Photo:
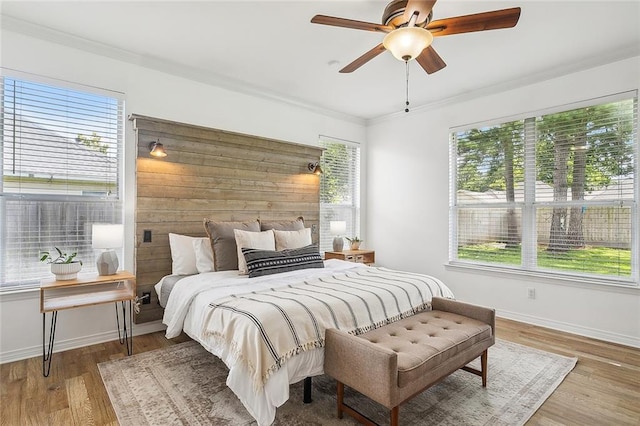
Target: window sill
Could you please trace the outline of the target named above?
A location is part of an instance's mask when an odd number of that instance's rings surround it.
[[[6,290],[0,291],[0,302],[7,302],[37,298],[39,298],[39,287],[33,286],[35,287],[23,288],[25,289],[15,288],[10,290]]]
[[[496,267],[485,265],[472,264],[461,262],[449,262],[444,265],[447,270],[465,272],[482,273],[486,275],[507,277],[505,276],[517,276],[539,281],[543,280],[550,284],[564,285],[590,289],[599,288],[604,290],[632,294],[637,294],[640,290],[640,286],[638,282],[625,282],[589,277],[579,277],[575,276],[540,272],[524,271],[522,270]]]

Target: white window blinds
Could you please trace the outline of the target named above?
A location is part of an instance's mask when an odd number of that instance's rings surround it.
[[[321,161],[322,174],[320,180],[320,251],[333,251],[332,241],[334,237],[330,232],[330,221],[346,221],[346,234],[341,237],[360,236],[360,149],[359,144],[324,138],[320,140],[320,145],[325,148]]]
[[[637,97],[633,94],[555,113],[541,115],[495,125],[460,130],[452,133],[451,230],[450,261],[582,277],[638,285],[639,252],[638,245],[638,186]]]
[[[48,265],[39,262],[39,253],[58,247],[69,253],[78,252],[77,258],[84,261],[83,272],[95,269],[93,251],[91,247],[91,224],[96,223],[122,223],[122,211],[119,182],[123,135],[123,102],[115,98],[6,77],[2,77],[2,108],[2,176],[0,200],[2,234],[0,262],[1,284],[2,289],[34,285],[42,278],[50,275]]]

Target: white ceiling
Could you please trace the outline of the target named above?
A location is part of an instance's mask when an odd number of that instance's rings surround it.
[[[121,52],[124,59],[136,58],[136,62],[240,90],[258,93],[365,119],[371,119],[404,110],[405,96],[405,66],[387,51],[351,74],[339,74],[338,70],[380,42],[383,34],[311,24],[310,20],[316,13],[378,23],[387,1],[174,1],[107,2],[1,1],[3,24],[16,28],[33,28],[30,23],[61,32],[58,39],[73,44],[87,40]],[[445,69],[428,76],[414,61],[410,65],[409,95],[412,107],[435,104],[537,81],[640,54],[640,1],[474,1],[440,0],[434,7],[434,20],[516,6],[522,7],[521,19],[515,28],[435,38],[433,46],[448,65]]]

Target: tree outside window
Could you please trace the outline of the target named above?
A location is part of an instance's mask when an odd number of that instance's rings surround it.
[[[637,132],[637,99],[629,98],[621,100],[488,126],[469,129],[452,133],[452,151],[454,170],[452,205],[452,261],[537,271],[556,272],[600,277],[638,283],[638,254],[637,167],[638,155]]]

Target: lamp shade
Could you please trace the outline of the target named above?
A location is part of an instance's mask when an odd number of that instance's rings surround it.
[[[123,246],[123,224],[92,224],[92,247],[95,249],[108,249],[119,248]]]
[[[402,27],[394,30],[387,34],[383,40],[384,47],[392,53],[398,60],[407,61],[414,59],[421,54],[423,50],[431,44],[433,40],[433,35],[427,30],[421,27]]]
[[[162,158],[167,156],[167,154],[162,143],[158,142],[152,142],[149,144],[150,154],[152,156],[158,158]]]
[[[322,170],[319,164],[319,162],[314,162],[316,163],[308,163],[308,170],[312,173],[316,175],[320,175],[322,174]]]
[[[341,235],[345,234],[346,230],[346,222],[344,221],[330,221],[330,233],[333,235]]]

